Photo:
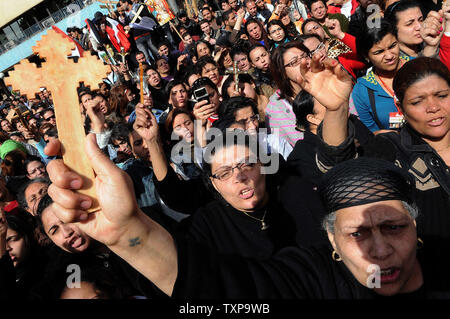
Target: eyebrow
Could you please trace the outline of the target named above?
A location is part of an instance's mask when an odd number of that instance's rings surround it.
[[[59,226],[55,224],[53,225],[49,228],[47,232],[50,234],[52,230],[58,227]]]
[[[386,219],[379,222],[374,226],[381,226],[386,224],[390,224],[407,221],[407,216],[405,215],[406,216],[401,216],[397,218]],[[363,225],[347,225],[341,228],[344,230],[345,229],[369,229],[374,227],[371,225],[367,225],[361,224]]]
[[[244,159],[237,161],[236,165],[237,164],[243,163],[249,160],[250,158],[250,156],[246,156]],[[216,172],[221,169],[224,168],[231,168],[232,166],[236,166],[234,165],[223,165],[225,166],[220,166],[216,171]]]

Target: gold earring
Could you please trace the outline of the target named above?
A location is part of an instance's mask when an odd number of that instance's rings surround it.
[[[424,244],[423,240],[419,237],[417,239],[417,249],[419,249],[423,248]]]
[[[332,255],[332,259],[337,262],[342,261],[342,259],[339,255],[335,250],[333,250]]]

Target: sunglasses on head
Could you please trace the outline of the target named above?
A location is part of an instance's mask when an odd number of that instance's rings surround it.
[[[2,161],[4,162],[3,163],[7,166],[12,166],[13,163],[11,163],[13,162],[7,159],[6,159]]]

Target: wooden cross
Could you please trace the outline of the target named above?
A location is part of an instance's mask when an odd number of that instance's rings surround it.
[[[18,119],[22,124],[25,127],[29,130],[29,126],[27,121],[25,120],[23,116],[28,114],[31,112],[28,110],[22,113],[20,109],[20,106],[18,106],[9,112],[9,113],[6,117],[6,119],[12,123],[14,120]]]
[[[134,16],[130,23],[128,24],[130,25],[136,22],[137,18],[138,19],[142,20],[142,17],[140,17],[140,13],[141,13],[145,6],[146,5],[141,5],[138,10],[137,12],[133,11],[134,10],[130,11],[134,14]],[[128,30],[124,32],[127,34],[130,32]]]
[[[119,1],[103,0],[96,0],[99,2],[104,4],[105,5],[100,5],[100,8],[106,8],[111,16],[114,11],[115,6],[112,4],[117,4],[118,2]]]
[[[233,71],[231,73],[230,71],[226,71],[226,74],[233,75],[234,77],[235,87],[235,91],[239,93],[239,74],[244,74],[248,72],[239,71],[238,67],[237,66],[237,61],[234,61],[233,67]]]
[[[9,73],[9,77],[5,78],[5,83],[31,98],[43,85],[52,92],[58,132],[58,137],[62,146],[61,150],[65,164],[83,178],[83,187],[79,192],[92,198],[93,204],[89,212],[98,211],[99,207],[93,182],[95,176],[84,149],[85,141],[85,134],[78,102],[77,88],[82,81],[86,86],[90,86],[92,90],[98,89],[98,84],[110,71],[109,66],[105,65],[94,56],[88,54],[79,58],[77,63],[67,58],[71,53],[74,43],[51,29],[33,48],[33,52],[46,60],[40,68],[25,59],[15,66],[15,70]]]

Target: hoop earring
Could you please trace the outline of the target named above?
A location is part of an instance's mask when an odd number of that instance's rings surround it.
[[[333,250],[332,255],[332,259],[337,262],[342,261],[342,259],[339,255],[335,250]]]
[[[419,237],[417,239],[417,249],[422,249],[424,245],[424,244],[423,240]]]

